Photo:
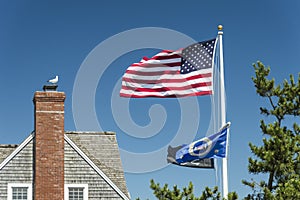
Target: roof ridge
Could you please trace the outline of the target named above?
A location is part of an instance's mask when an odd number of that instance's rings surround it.
[[[88,134],[103,135],[116,135],[116,133],[112,131],[65,131],[65,134]]]
[[[0,144],[0,148],[15,148],[19,146],[18,144]]]

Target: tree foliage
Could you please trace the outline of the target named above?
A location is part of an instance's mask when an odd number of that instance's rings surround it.
[[[248,195],[245,199],[265,199],[269,200],[292,199],[300,199],[300,129],[299,124],[291,122],[298,120],[300,115],[300,73],[297,82],[294,81],[294,78],[291,74],[289,80],[284,80],[282,85],[275,85],[275,79],[267,79],[270,72],[270,67],[265,67],[261,62],[257,62],[254,66],[255,72],[255,77],[252,77],[256,90],[257,94],[267,100],[267,106],[260,108],[261,114],[274,121],[269,123],[264,120],[260,120],[260,127],[264,137],[262,146],[257,146],[251,143],[249,145],[252,152],[256,158],[249,158],[249,162],[248,169],[251,174],[267,174],[267,180],[261,180],[259,183],[253,180],[249,181],[243,180],[244,184],[249,186],[253,189],[253,193]]]
[[[264,137],[262,146],[257,146],[251,143],[249,145],[252,152],[255,156],[249,158],[248,171],[253,174],[265,174],[267,178],[258,182],[253,179],[249,181],[245,180],[241,181],[246,185],[252,188],[252,192],[243,200],[296,200],[300,199],[300,128],[299,124],[300,108],[300,72],[296,82],[291,74],[288,80],[284,80],[281,85],[275,85],[275,79],[269,79],[270,67],[265,67],[260,61],[253,65],[255,71],[255,75],[252,79],[256,89],[257,94],[266,100],[266,106],[260,107],[261,114],[265,116],[265,120],[260,120],[260,127]],[[176,185],[170,190],[167,183],[162,187],[151,179],[151,188],[156,198],[160,200],[219,200],[223,199],[217,187],[211,188],[206,187],[199,198],[194,195],[194,188],[192,183],[180,190]],[[238,199],[238,195],[234,192],[228,194],[227,200],[234,200]]]
[[[150,187],[153,191],[153,193],[158,200],[220,200],[224,198],[222,198],[217,186],[212,189],[211,189],[207,187],[205,189],[202,193],[200,197],[196,197],[194,194],[194,187],[192,183],[190,182],[188,186],[183,188],[182,190],[177,187],[177,185],[173,186],[173,189],[169,189],[168,184],[165,184],[162,188],[159,183],[155,183],[154,180],[151,180],[151,184]],[[237,193],[233,192],[234,193],[229,193],[228,198],[228,200],[234,200],[238,199]]]

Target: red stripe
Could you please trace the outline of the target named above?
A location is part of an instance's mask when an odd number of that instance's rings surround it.
[[[148,60],[164,60],[168,59],[181,58],[181,55],[177,54],[172,54],[174,55],[166,55],[154,56],[150,59]]]
[[[204,78],[208,78],[212,76],[211,72],[206,74],[201,74],[184,78],[172,79],[160,79],[150,80],[152,79],[144,80],[131,78],[123,77],[122,81],[123,80],[125,82],[130,82],[144,84],[148,84],[165,83],[177,83],[186,82],[188,80],[192,80]]]
[[[185,80],[191,80],[203,78],[207,78],[212,77],[212,73],[201,73],[203,74],[199,74],[192,76],[186,77]]]
[[[212,91],[199,91],[201,92],[192,93],[181,95],[172,95],[164,96],[149,94],[138,96],[140,95],[133,95],[121,93],[120,94],[121,97],[132,98],[143,98],[148,97],[165,98],[176,98],[185,97],[194,96],[211,95],[212,93]]]
[[[162,67],[167,67],[165,66],[172,67],[176,67],[181,66],[181,62],[174,62],[172,63],[135,63],[130,66],[131,67],[143,67],[147,68]]]
[[[149,72],[135,71],[131,70],[127,70],[126,73],[127,74],[131,74],[143,76],[157,76],[166,74],[167,75],[173,75],[180,74],[180,72],[178,71],[159,71]]]
[[[192,84],[184,86],[176,86],[176,83],[186,83],[187,81],[191,81],[203,78],[212,78],[212,73],[205,73],[194,75],[189,74],[180,76],[180,70],[172,71],[168,70],[168,67],[181,67],[181,53],[179,50],[175,51],[168,50],[164,50],[159,53],[155,55],[151,58],[144,58],[144,61],[137,63],[132,64],[130,67],[152,68],[155,71],[147,72],[141,70],[132,68],[127,69],[126,73],[133,78],[123,77],[123,83],[121,91],[125,90],[133,94],[128,94],[120,93],[120,97],[139,98],[151,97],[166,98],[172,98],[192,96],[208,95],[212,95],[212,90],[207,91],[203,91],[193,92],[193,90],[201,90],[202,87],[213,86],[211,81],[199,83]],[[144,84],[163,84],[166,83],[175,83],[175,86],[169,87],[145,88]],[[126,86],[126,82],[130,84],[131,83],[135,83],[140,84],[140,87],[134,87]],[[166,74],[167,75],[171,75],[171,77],[167,79],[161,79],[161,77]],[[174,95],[181,92],[187,92],[187,94]],[[159,67],[161,68],[165,67],[166,70],[154,69]],[[139,76],[143,76],[143,78],[147,78],[147,80],[141,80]],[[160,63],[159,61],[163,61],[167,63]],[[146,93],[140,96],[139,95],[140,93]],[[172,61],[169,59],[179,59]],[[152,61],[157,61],[159,62],[150,62]],[[171,95],[165,94],[170,93]]]
[[[138,88],[127,86],[123,86],[122,84],[122,89],[126,90],[130,90],[140,92],[162,92],[175,90],[178,91],[182,91],[197,88],[209,86],[213,85],[212,84],[211,82],[205,82],[203,83],[198,83],[185,86],[177,87],[169,87],[151,88]]]

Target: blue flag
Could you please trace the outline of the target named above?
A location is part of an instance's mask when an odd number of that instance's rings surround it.
[[[202,168],[210,169],[214,169],[214,159],[210,158],[206,159],[197,159],[193,160],[190,162],[184,162],[178,163],[175,158],[176,156],[176,152],[184,146],[182,144],[181,146],[173,147],[169,146],[168,148],[168,152],[167,159],[168,163],[170,163],[181,166],[185,167]]]
[[[191,162],[195,160],[203,159],[208,158],[222,158],[226,157],[226,154],[227,132],[229,128],[229,124],[228,124],[224,127],[217,133],[201,139],[193,142],[192,143],[187,145],[183,145],[176,153],[176,154],[175,158],[177,163],[182,163]]]

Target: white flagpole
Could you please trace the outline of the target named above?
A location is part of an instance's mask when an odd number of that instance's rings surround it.
[[[225,96],[225,92],[224,75],[224,71],[223,52],[223,44],[222,39],[223,33],[223,29],[222,25],[219,25],[218,27],[219,47],[219,54],[220,68],[220,99],[221,119],[221,125],[222,127],[225,126],[226,122],[226,113]],[[229,135],[229,131],[227,134],[226,157],[222,159],[222,181],[223,197],[227,199],[228,193],[228,168],[227,170],[228,163],[227,156],[228,146],[229,140],[228,142]]]

